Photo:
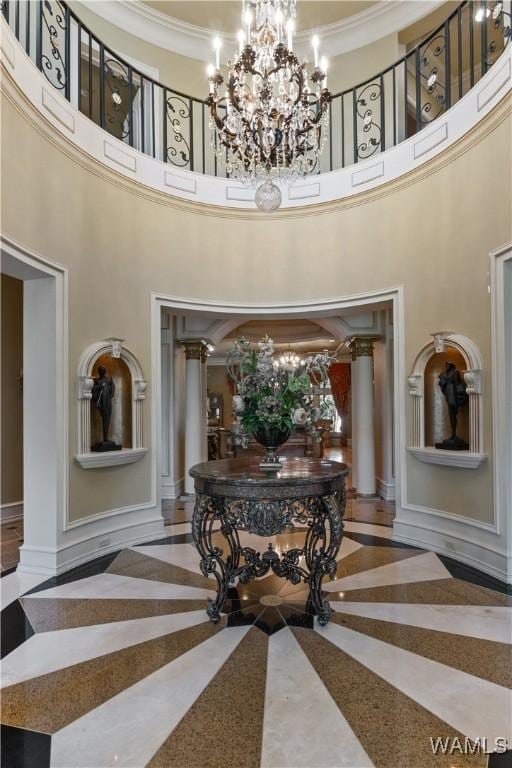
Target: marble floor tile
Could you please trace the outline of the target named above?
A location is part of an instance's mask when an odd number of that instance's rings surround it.
[[[429,604],[417,605],[394,603],[355,603],[345,600],[341,602],[330,601],[333,608],[343,613],[441,631],[503,643],[512,643],[512,607],[501,606],[443,605]]]
[[[418,703],[338,646],[326,640],[318,634],[295,628],[293,632],[316,672],[349,724],[376,768],[486,768],[487,757],[481,754],[465,756],[433,754],[430,739],[439,737],[464,739],[464,735],[450,726],[427,708]]]
[[[394,603],[460,605],[503,605],[508,606],[512,605],[511,597],[499,592],[451,577],[416,583],[404,583],[357,589],[351,590],[348,594],[350,601]],[[333,594],[331,599],[338,599]]]
[[[133,551],[142,552],[146,556],[174,565],[186,570],[201,574],[199,563],[201,558],[195,546],[190,543],[184,543],[182,544],[174,544],[148,545],[138,548],[132,548]]]
[[[469,738],[486,737],[491,741],[498,737],[512,738],[512,693],[509,689],[458,670],[334,623],[330,623],[326,628],[316,625],[316,632],[351,656],[425,708]]]
[[[142,547],[138,549],[123,550],[107,569],[107,573],[122,575],[144,579],[180,584],[200,588],[207,589],[214,584],[201,574],[176,564],[156,558],[149,554],[153,549],[149,547]],[[179,549],[173,549],[177,557],[190,561],[190,566],[194,560],[197,568],[199,557],[191,544],[168,545],[155,545],[161,547],[175,547]],[[167,551],[158,549],[158,552]],[[186,550],[180,550],[183,546]]]
[[[110,573],[104,573],[58,586],[34,593],[34,598],[27,594],[23,600],[56,598],[97,599],[200,599],[214,596],[214,592],[210,590],[142,578],[138,578]]]
[[[512,600],[498,585],[449,560],[393,541],[390,526],[394,505],[349,499],[346,530],[338,558],[336,581],[323,580],[334,611],[328,626],[320,629],[310,609],[308,584],[293,585],[272,573],[248,584],[232,583],[221,621],[215,626],[206,618],[206,599],[215,595],[216,581],[201,576],[190,530],[193,503],[165,505],[169,524],[163,538],[100,558],[54,578],[24,584],[11,579],[10,603],[2,614],[2,650],[7,683],[2,690],[3,749],[20,763],[5,768],[49,768],[50,762],[58,767],[195,768],[394,768],[488,768],[486,755],[433,755],[429,738],[503,736],[511,714],[512,648],[509,635]],[[304,527],[269,539],[279,553],[304,544]],[[242,543],[262,552],[269,541],[242,533]],[[216,530],[214,539],[222,546],[225,538]]]
[[[29,590],[45,581],[48,577],[39,575],[14,572],[0,578],[0,587],[1,611],[8,605]]]
[[[37,594],[26,598],[21,598],[20,602],[31,625],[36,632],[45,632],[62,629],[108,623],[132,619],[149,618],[153,616],[166,615],[188,611],[204,610],[205,602],[204,597],[196,600],[174,599],[105,599],[69,599],[65,598],[51,599],[38,599]]]
[[[338,563],[336,575],[339,579],[363,572],[367,572],[381,566],[407,559],[415,556],[419,554],[418,550],[382,546],[378,547],[372,546],[363,546],[359,544],[357,549]],[[352,541],[347,538],[343,541]]]
[[[11,685],[108,654],[207,621],[204,609],[191,612],[115,622],[115,623],[59,630],[35,634],[2,660],[0,683],[1,687]]]
[[[221,631],[226,622],[215,625],[204,621],[199,624],[101,656],[60,669],[2,689],[2,723],[48,733],[54,733],[87,714],[154,672]]]
[[[344,527],[345,531],[350,532],[372,535],[381,538],[385,538],[392,539],[392,529],[382,525],[377,525],[364,522],[358,522],[350,520],[345,520]]]
[[[289,629],[285,629],[269,638],[268,664],[261,766],[266,768],[369,768],[374,765],[342,714]]]
[[[405,583],[410,582],[431,581],[437,579],[447,579],[450,575],[435,553],[426,552],[397,562],[393,562],[324,584],[324,589],[329,592],[346,591],[372,587]]]
[[[148,764],[148,768],[237,768],[259,768],[261,756],[268,642],[266,636],[255,628],[251,628]],[[225,738],[211,738],[211,733],[226,734]]]
[[[335,612],[332,617],[333,622],[425,657],[470,674],[512,689],[512,646],[508,644],[444,632]]]
[[[172,536],[191,532],[191,522],[185,522],[183,523],[177,523],[164,525],[164,529],[167,535]]]
[[[51,768],[100,768],[112,768],[117,765],[126,768],[140,768],[148,763],[247,633],[249,627],[240,627],[220,632],[115,696],[56,733],[52,737]],[[98,732],[108,732],[108,738],[98,739]],[[169,691],[179,691],[180,695],[169,695]]]

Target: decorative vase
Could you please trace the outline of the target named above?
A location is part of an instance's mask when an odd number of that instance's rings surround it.
[[[280,470],[281,464],[278,456],[276,452],[279,447],[287,441],[291,433],[290,427],[278,427],[273,425],[261,424],[253,432],[254,438],[262,445],[266,448],[266,454],[259,466],[264,469]]]

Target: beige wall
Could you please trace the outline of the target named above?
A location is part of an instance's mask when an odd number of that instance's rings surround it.
[[[1,279],[1,486],[1,505],[23,501],[23,399],[21,381],[23,362],[23,282],[2,274]]]
[[[113,48],[115,52],[131,57],[140,62],[159,69],[161,83],[189,95],[202,99],[208,95],[205,63],[201,61],[176,54],[153,45],[125,32],[92,12],[80,3],[75,1],[70,4],[77,15],[99,39]],[[397,32],[379,40],[372,44],[331,59],[329,66],[329,89],[334,93],[351,87],[373,76],[400,57],[400,49]]]
[[[196,206],[145,190],[81,156],[75,148],[46,138],[44,124],[34,115],[38,130],[5,99],[2,112],[3,181],[10,194],[3,197],[2,224],[6,235],[49,258],[69,267],[70,516],[74,519],[150,498],[150,454],[138,463],[121,468],[84,471],[71,460],[76,449],[76,377],[78,361],[85,347],[96,340],[118,335],[140,360],[149,384],[145,406],[145,443],[152,447],[149,429],[152,392],[150,356],[150,292],[234,303],[302,302],[344,297],[401,285],[404,289],[406,375],[418,351],[436,329],[448,328],[472,338],[483,354],[485,452],[492,454],[491,399],[490,297],[488,287],[489,251],[512,239],[510,178],[511,146],[510,99],[467,138],[424,169],[399,182],[341,203],[282,212],[272,216]],[[422,464],[407,456],[408,501],[486,521],[492,518],[492,457],[477,470],[466,471]],[[407,397],[407,444],[411,442],[411,403]]]

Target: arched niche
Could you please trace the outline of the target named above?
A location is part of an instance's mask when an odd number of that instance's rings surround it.
[[[117,340],[107,340],[94,343],[85,350],[79,362],[78,377],[78,450],[76,459],[83,468],[93,468],[131,463],[141,458],[148,451],[143,446],[143,405],[147,385],[140,365],[136,357]],[[104,365],[114,381],[116,393],[113,403],[110,438],[123,447],[120,451],[93,452],[90,447],[96,442],[101,440],[101,420],[91,401],[93,384],[100,365]]]
[[[449,332],[441,332],[433,335],[433,341],[423,347],[417,355],[408,379],[409,392],[413,400],[413,439],[409,451],[423,462],[470,468],[478,467],[486,457],[483,450],[482,379],[482,357],[476,345],[467,337]],[[446,436],[448,416],[445,402],[437,383],[439,375],[447,361],[454,363],[461,372],[467,387],[468,403],[459,411],[457,432],[470,444],[467,451],[451,451],[436,448],[434,443],[439,442]]]

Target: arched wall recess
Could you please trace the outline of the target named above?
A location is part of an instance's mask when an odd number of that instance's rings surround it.
[[[140,364],[135,356],[117,339],[95,342],[85,350],[80,360],[78,370],[78,451],[75,457],[78,463],[85,469],[126,464],[135,462],[144,456],[148,449],[143,447],[143,405],[147,385]],[[117,451],[97,452],[91,451],[91,405],[93,382],[92,374],[96,362],[105,354],[111,354],[122,359],[128,367],[131,378],[131,421],[131,447]]]
[[[464,468],[477,468],[486,458],[483,449],[482,369],[483,363],[479,349],[468,337],[446,331],[432,334],[434,340],[423,347],[416,357],[408,379],[409,393],[413,400],[413,443],[408,449],[416,458],[426,463],[454,466]],[[462,373],[465,381],[469,400],[469,451],[455,451],[440,449],[425,445],[425,371],[428,361],[436,354],[442,352],[447,348],[453,349],[462,355],[466,368]]]

